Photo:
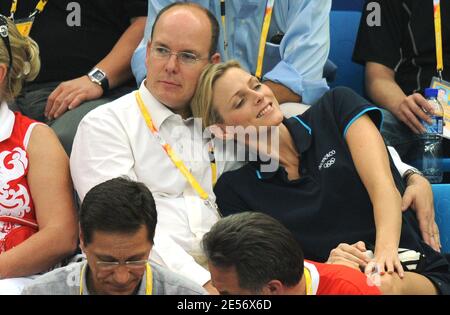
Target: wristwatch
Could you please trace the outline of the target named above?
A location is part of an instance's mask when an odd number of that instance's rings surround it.
[[[403,175],[404,182],[407,183],[410,177],[415,174],[419,175],[423,177],[424,177],[423,173],[418,170],[414,168],[409,168],[411,169],[406,170]]]
[[[97,84],[101,86],[105,94],[109,89],[109,82],[105,72],[98,68],[93,68],[87,75],[92,82]]]

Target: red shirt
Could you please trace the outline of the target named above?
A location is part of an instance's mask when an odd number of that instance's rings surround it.
[[[313,294],[320,295],[380,295],[381,293],[378,287],[369,285],[366,277],[364,273],[358,270],[346,266],[334,264],[325,264],[305,260],[305,267],[310,271],[312,280]]]
[[[27,180],[27,176],[29,168],[29,161],[27,151],[26,152],[28,143],[33,127],[38,123],[18,113],[14,113],[8,109],[6,103],[0,104],[0,254],[21,242],[37,230],[37,224],[34,206]]]

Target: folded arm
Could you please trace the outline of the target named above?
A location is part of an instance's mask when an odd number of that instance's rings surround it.
[[[132,75],[130,64],[133,52],[138,45],[144,33],[146,17],[139,17],[132,19],[131,24],[118,40],[108,55],[100,61],[96,66],[107,74],[110,89],[117,87],[130,79]],[[83,102],[100,98],[103,94],[102,88],[97,84],[92,82],[87,75],[67,81],[61,83],[49,96],[45,110],[45,115],[50,119],[57,118],[65,112],[78,106]]]

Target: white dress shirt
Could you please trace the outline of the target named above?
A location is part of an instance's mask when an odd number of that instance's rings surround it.
[[[156,262],[203,285],[210,280],[210,273],[195,261],[193,257],[203,257],[200,245],[202,237],[219,218],[218,212],[206,206],[165,152],[160,144],[148,128],[138,106],[134,91],[112,102],[97,108],[86,115],[80,123],[74,140],[70,163],[71,172],[75,188],[81,200],[92,187],[109,179],[125,175],[131,179],[143,182],[151,191],[155,200],[158,216],[152,258]],[[155,126],[164,140],[171,145],[177,155],[181,158],[205,191],[213,197],[211,165],[208,159],[201,159],[202,154],[207,158],[208,140],[193,141],[194,127],[194,118],[183,120],[180,115],[174,113],[155,99],[146,88],[145,81],[141,85],[139,91],[142,98]],[[217,161],[217,173],[222,173],[227,165],[221,161]],[[197,128],[194,135],[201,138],[201,128]],[[234,162],[226,164],[231,167]]]

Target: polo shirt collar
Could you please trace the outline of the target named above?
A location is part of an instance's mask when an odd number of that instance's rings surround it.
[[[257,160],[258,161],[254,161],[250,162],[250,163],[255,170],[257,178],[260,179],[269,179],[275,176],[282,168],[278,167],[276,170],[272,171],[262,171],[262,166],[266,164],[269,164],[271,161],[266,158],[263,161],[260,157],[258,153]]]
[[[87,278],[88,271],[87,260],[84,261],[84,262],[80,264],[80,272],[84,269],[84,271],[82,275],[84,285],[82,294],[85,295],[91,295],[90,291],[89,291],[87,286],[88,280],[88,276]],[[146,271],[145,271],[142,277],[142,279],[139,285],[136,295],[145,295],[146,293]],[[78,273],[78,282],[79,280],[80,273]],[[86,268],[83,267],[86,266]],[[153,290],[154,292],[154,287]]]
[[[311,128],[305,121],[301,115],[297,116],[294,116],[288,119],[284,118],[283,123],[289,131],[293,139],[295,145],[299,153],[300,154],[304,153],[311,146],[313,130]]]
[[[149,111],[153,122],[156,128],[159,130],[161,126],[165,121],[171,117],[179,117],[179,119],[183,120],[179,114],[176,114],[156,99],[150,92],[145,85],[146,81],[145,79],[141,84],[139,91],[140,94],[148,111]],[[191,117],[183,121],[188,122],[194,119]]]
[[[293,138],[294,143],[300,155],[307,150],[311,146],[312,130],[310,126],[304,122],[304,120],[299,116],[295,116],[288,119],[284,118],[283,123],[287,128],[289,132]],[[274,177],[277,173],[282,172],[286,172],[284,168],[280,167],[278,169],[271,172],[261,172],[261,166],[270,162],[268,161],[263,162],[258,154],[258,160],[250,164],[255,168],[258,179],[269,179]]]
[[[10,110],[6,102],[2,102],[0,106],[0,142],[1,142],[11,137],[15,121],[15,117],[14,113]]]

